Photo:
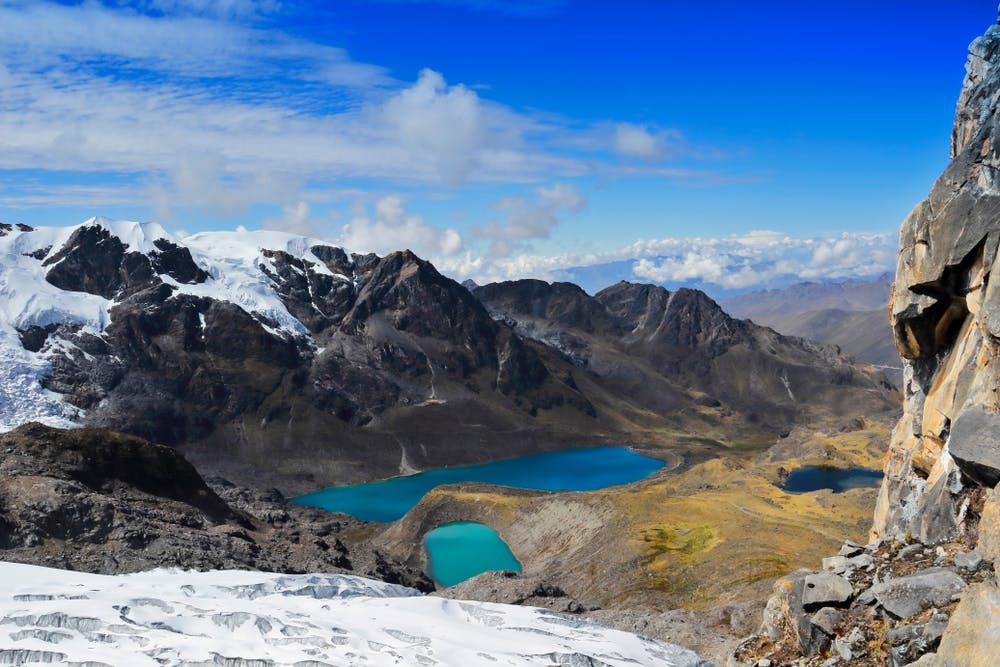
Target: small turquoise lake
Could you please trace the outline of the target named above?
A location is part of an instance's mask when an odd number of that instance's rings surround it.
[[[470,466],[433,469],[418,474],[363,484],[333,487],[292,499],[298,504],[318,507],[329,511],[349,514],[363,520],[389,522],[402,518],[430,490],[440,485],[467,482],[478,482],[510,487],[548,491],[587,491],[634,482],[646,477],[665,465],[662,461],[638,454],[625,447],[572,449]]]
[[[883,478],[882,472],[858,467],[846,469],[842,469],[825,466],[809,466],[794,470],[788,476],[781,488],[791,493],[807,493],[824,489],[830,489],[836,494],[850,489],[872,487],[878,486]]]
[[[439,584],[445,587],[454,585],[483,572],[494,570],[509,570],[520,572],[521,566],[508,546],[491,527],[475,522],[457,522],[441,526],[429,532],[424,540],[430,563],[428,574]]]

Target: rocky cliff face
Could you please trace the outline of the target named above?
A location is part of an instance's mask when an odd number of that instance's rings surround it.
[[[1000,557],[1000,367],[1000,23],[972,43],[951,140],[951,164],[902,224],[897,272],[889,307],[889,318],[904,366],[904,412],[894,431],[868,545],[845,544],[839,555],[824,559],[824,572],[799,571],[777,582],[761,631],[763,636],[748,641],[737,655],[748,664],[758,664],[755,656],[768,654],[768,664],[919,665],[923,667],[996,666],[996,642],[1000,632],[1000,588],[996,587]]]
[[[928,198],[919,204],[901,225],[898,270],[890,304],[890,317],[900,354],[905,361],[905,412],[897,427],[886,467],[886,478],[873,527],[873,538],[892,537],[909,533],[928,543],[946,542],[971,529],[978,517],[982,489],[1000,482],[1000,427],[998,383],[1000,376],[1000,278],[993,276],[1000,237],[1000,25],[972,43],[952,136],[952,162],[935,184]]]

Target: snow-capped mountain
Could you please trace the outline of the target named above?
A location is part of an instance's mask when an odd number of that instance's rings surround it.
[[[152,666],[166,665],[247,667],[288,665],[318,667],[323,665],[493,667],[501,665],[636,667],[706,667],[710,665],[690,651],[538,608],[449,600],[424,596],[412,589],[347,575],[284,575],[239,571],[190,572],[163,570],[116,576],[87,574],[0,562],[0,662],[7,664],[64,664]]]
[[[405,469],[472,463],[561,447],[632,438],[632,424],[701,431],[707,421],[722,430],[757,430],[763,438],[787,431],[793,423],[849,405],[891,403],[882,378],[831,350],[731,319],[712,300],[693,290],[673,291],[621,284],[591,298],[573,285],[520,281],[468,290],[407,250],[383,256],[352,254],[320,240],[271,231],[213,232],[178,238],[156,224],[93,218],[77,226],[33,229],[23,225],[0,225],[0,431],[34,420],[58,426],[95,425],[181,448],[198,468],[253,485],[266,481],[292,495],[335,484],[392,476]]]
[[[294,335],[306,335],[307,329],[289,313],[260,266],[274,263],[261,249],[279,250],[312,263],[313,271],[334,276],[309,250],[317,241],[278,232],[227,232],[199,234],[180,241],[156,223],[138,223],[94,217],[80,225],[34,229],[23,225],[0,227],[0,430],[8,430],[31,419],[55,426],[71,426],[79,423],[85,412],[44,387],[40,381],[51,369],[48,360],[55,355],[77,354],[83,351],[66,338],[55,339],[36,351],[24,348],[24,335],[58,328],[101,337],[111,321],[110,311],[133,283],[156,277],[176,293],[234,303],[274,325],[274,329]],[[98,280],[93,280],[72,260],[90,247],[100,249],[94,260]],[[124,259],[132,253],[153,260],[144,268],[141,260],[129,268]],[[339,274],[336,279],[351,280]]]

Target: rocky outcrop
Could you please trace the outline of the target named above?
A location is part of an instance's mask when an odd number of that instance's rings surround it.
[[[250,482],[262,472],[291,494],[337,483],[396,475],[401,455],[417,467],[476,462],[497,457],[493,442],[472,448],[457,442],[456,428],[481,442],[484,428],[502,433],[516,427],[541,434],[552,428],[547,412],[560,410],[559,427],[576,418],[586,426],[597,416],[593,403],[573,384],[570,364],[536,344],[523,341],[502,322],[496,322],[472,294],[408,250],[384,256],[348,254],[341,249],[300,239],[278,249],[258,248],[254,240],[233,239],[237,257],[212,258],[203,247],[196,253],[158,227],[96,219],[66,231],[21,229],[8,250],[21,263],[12,274],[21,282],[34,271],[44,282],[45,299],[32,301],[13,321],[20,346],[49,368],[41,379],[42,386],[85,412],[85,423],[180,447],[202,467]],[[61,315],[76,297],[105,299],[106,313],[88,327]],[[459,418],[438,436],[435,432],[445,403]],[[524,438],[526,451],[543,437]],[[587,434],[576,425],[568,438]],[[50,285],[65,293],[52,296]]]
[[[430,590],[433,584],[419,571],[398,565],[365,546],[340,537],[362,526],[362,522],[288,504],[278,492],[252,491],[216,478],[211,487],[176,450],[101,429],[62,430],[30,423],[0,437],[0,559],[106,574],[133,572],[159,567],[178,567],[186,569],[251,569],[278,572],[352,572]]]
[[[992,564],[963,545],[934,546],[889,541],[862,546],[847,541],[836,556],[824,559],[823,572],[799,571],[777,580],[758,635],[744,641],[735,653],[733,662],[742,665],[862,665],[902,667],[928,656],[927,661],[935,660],[939,644],[946,649],[943,637],[955,627],[964,627],[963,633],[971,631],[958,601],[967,598],[968,593],[992,585]],[[966,662],[929,663],[934,664],[974,664]]]
[[[935,184],[928,199],[918,205],[901,226],[898,270],[890,304],[890,317],[899,351],[906,362],[904,415],[896,429],[886,470],[886,479],[873,526],[873,538],[912,534],[929,543],[948,541],[971,527],[977,517],[969,493],[979,485],[993,486],[1000,478],[1000,462],[996,458],[997,378],[1000,371],[1000,284],[992,274],[1000,238],[1000,165],[997,143],[1000,138],[1000,111],[997,107],[1000,79],[1000,26],[995,26],[971,45],[966,77],[958,106],[952,138],[952,162]]]
[[[904,413],[894,430],[864,565],[842,557],[826,559],[825,566],[843,572],[853,587],[849,605],[840,604],[836,623],[810,616],[797,574],[779,582],[762,630],[769,641],[750,640],[739,655],[748,665],[764,654],[768,664],[834,664],[838,663],[938,666],[995,666],[1000,596],[995,568],[1000,561],[1000,438],[1000,273],[992,274],[1000,261],[1000,27],[999,23],[972,43],[952,136],[952,161],[930,193],[901,224],[898,268],[888,311],[898,350],[904,361]],[[832,647],[834,656],[825,662],[821,652]]]

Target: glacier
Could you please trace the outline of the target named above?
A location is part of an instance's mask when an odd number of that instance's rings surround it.
[[[596,667],[711,667],[691,651],[601,626],[585,620],[531,607],[451,600],[423,595],[414,589],[349,575],[320,574],[286,575],[247,571],[208,571],[159,570],[119,576],[98,575],[4,562],[0,564],[0,664],[127,665],[131,667],[227,665],[231,667],[332,666],[496,667],[501,665]]]

